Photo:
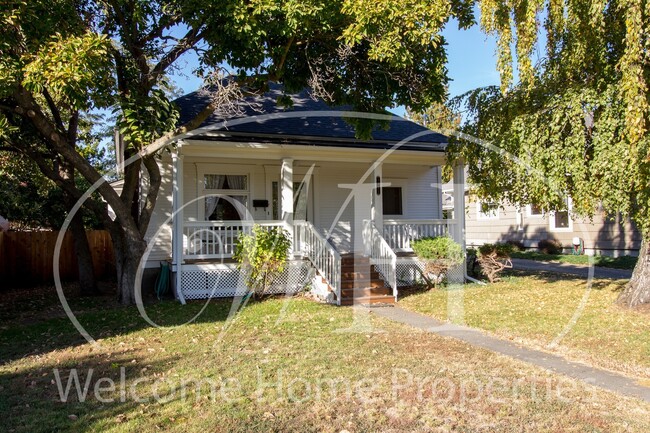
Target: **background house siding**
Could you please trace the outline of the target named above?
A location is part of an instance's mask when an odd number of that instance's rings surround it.
[[[467,203],[466,222],[466,236],[468,245],[475,246],[487,243],[510,241],[522,242],[527,248],[537,248],[539,240],[552,239],[561,242],[567,252],[572,248],[572,241],[574,237],[579,237],[583,240],[586,254],[621,255],[637,255],[640,247],[641,237],[639,232],[631,221],[618,215],[613,218],[607,218],[603,215],[595,215],[593,220],[573,218],[573,226],[571,231],[553,231],[550,227],[549,216],[528,216],[525,206],[520,212],[520,221],[517,217],[518,210],[513,206],[506,206],[500,209],[497,218],[485,219],[478,219],[478,202],[470,199]]]

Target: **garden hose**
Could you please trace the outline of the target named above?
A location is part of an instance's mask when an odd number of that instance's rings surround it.
[[[160,264],[160,272],[156,280],[155,288],[157,297],[160,301],[169,289],[170,277],[170,268],[168,262],[162,261]]]

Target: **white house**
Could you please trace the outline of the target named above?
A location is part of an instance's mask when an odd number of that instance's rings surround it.
[[[414,258],[401,256],[410,250],[409,242],[416,237],[450,234],[462,242],[464,211],[459,221],[442,219],[441,165],[445,162],[446,137],[394,115],[374,115],[388,121],[388,129],[376,129],[371,140],[356,140],[354,127],[343,119],[373,115],[353,113],[311,98],[306,91],[292,96],[293,106],[289,109],[278,108],[276,101],[283,91],[279,85],[273,85],[268,93],[242,104],[242,115],[225,121],[213,114],[196,133],[180,142],[160,162],[163,179],[160,194],[147,236],[151,249],[146,261],[146,267],[157,267],[162,260],[171,260],[176,297],[182,302],[190,299],[233,296],[245,291],[242,277],[231,259],[238,234],[257,224],[264,226],[284,226],[293,236],[293,259],[288,269],[273,288],[276,293],[292,293],[309,283],[314,290],[337,304],[359,302],[393,302],[397,297],[398,287],[417,277]],[[196,91],[178,99],[182,124],[207,105],[208,95]],[[464,174],[461,166],[455,171],[457,188],[462,192]],[[457,200],[457,209],[464,209],[463,200]],[[253,101],[260,109],[259,113],[250,106]]]

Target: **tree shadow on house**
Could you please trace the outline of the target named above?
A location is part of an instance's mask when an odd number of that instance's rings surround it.
[[[499,243],[510,243],[514,245],[522,246],[527,250],[537,251],[539,241],[546,241],[559,243],[558,239],[547,228],[538,226],[532,227],[528,224],[523,224],[522,226],[512,225],[500,234],[496,242]],[[564,248],[571,248],[571,245],[563,245]]]
[[[619,213],[613,215],[605,216],[597,235],[597,237],[594,241],[594,248],[598,251],[604,254],[617,256],[622,255],[637,255],[641,245],[642,237],[640,232],[637,226],[630,218],[625,218]]]

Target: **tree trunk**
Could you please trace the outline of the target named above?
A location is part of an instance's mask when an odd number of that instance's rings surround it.
[[[74,242],[74,247],[77,258],[78,270],[78,278],[80,289],[82,295],[90,295],[97,294],[98,290],[95,277],[92,256],[83,222],[82,210],[80,208],[70,222],[70,229]],[[66,182],[74,185],[74,169],[70,166],[64,166],[61,173]],[[68,210],[72,209],[76,201],[69,193],[64,192],[64,202]]]
[[[74,247],[76,252],[78,265],[78,273],[80,290],[83,295],[92,295],[98,293],[92,258],[92,254],[89,245],[81,214],[78,212],[72,220],[70,225],[70,229],[74,240]]]
[[[142,258],[146,249],[146,245],[143,239],[135,238],[131,238],[123,231],[119,228],[110,230],[114,248],[117,277],[117,287],[118,301],[124,305],[131,305],[135,303],[135,296],[136,290],[141,290],[141,287],[136,287],[136,278],[140,264]]]
[[[626,287],[617,300],[618,304],[629,307],[635,307],[642,304],[646,304],[650,303],[650,251],[648,247],[648,240],[644,239],[639,253],[639,257],[631,278]]]

